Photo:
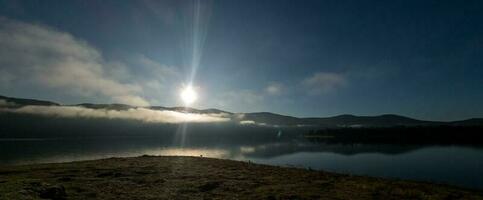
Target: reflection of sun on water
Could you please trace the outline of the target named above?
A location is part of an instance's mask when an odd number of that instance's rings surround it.
[[[203,157],[222,158],[226,158],[230,155],[229,154],[226,150],[218,149],[203,149],[183,148],[170,148],[168,149],[155,150],[147,151],[144,153],[148,155],[171,156],[198,156],[202,155]]]

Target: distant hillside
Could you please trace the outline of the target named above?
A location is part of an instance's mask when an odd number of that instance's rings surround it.
[[[419,120],[392,114],[388,114],[376,116],[368,116],[342,115],[330,117],[322,117],[300,118],[267,112],[243,113],[233,113],[217,109],[198,109],[187,107],[173,107],[152,106],[144,108],[155,110],[164,110],[203,114],[224,114],[236,122],[243,122],[241,121],[251,122],[248,124],[267,126],[292,126],[303,127],[307,126],[330,127],[382,127],[405,126],[437,126],[441,125],[462,126],[483,126],[483,118],[476,118],[458,121],[448,122],[427,121]],[[39,100],[15,98],[0,96],[0,100],[5,102],[3,106],[14,107],[19,107],[29,105],[60,106],[60,104],[48,101],[43,101]],[[74,105],[92,109],[125,110],[138,107],[122,104],[98,104],[85,103]]]
[[[153,106],[148,108],[159,110],[166,110],[182,112],[194,113],[203,114],[221,114],[219,113],[233,114],[233,113],[217,109],[212,109],[214,108],[208,109],[197,109],[189,107],[165,107],[157,106]]]
[[[102,109],[119,110],[126,110],[132,108],[136,108],[134,107],[129,105],[121,104],[98,104],[84,103],[82,104],[78,104],[75,106],[79,106],[87,108],[96,109]]]
[[[255,113],[244,113],[240,114],[241,118],[241,120],[250,121],[254,121],[254,122],[267,124],[274,125],[297,125],[303,123],[302,119],[290,116],[286,116],[267,112],[259,112]]]
[[[473,118],[471,119],[463,120],[459,121],[449,122],[453,125],[462,126],[479,126],[483,125],[483,118]]]
[[[309,118],[305,121],[313,122],[317,124],[325,125],[330,126],[330,125],[359,127],[360,126],[406,126],[425,125],[429,125],[438,123],[440,122],[434,122],[418,120],[398,115],[386,114],[387,115],[373,116],[363,116],[345,115],[341,115],[333,117],[323,118]]]
[[[10,106],[16,106],[35,105],[52,106],[56,106],[60,105],[60,104],[48,101],[38,100],[30,99],[14,98],[10,97],[0,96],[0,100],[3,100],[9,103]]]
[[[365,116],[343,115],[336,116],[332,117],[318,118],[299,118],[288,116],[280,115],[272,113],[263,112],[261,113],[245,113],[243,120],[250,120],[256,122],[275,125],[282,125],[305,126],[312,126],[343,127],[358,127],[375,126],[379,127],[394,126],[405,126],[428,125],[435,125],[442,124],[442,122],[435,122],[418,120],[402,116],[394,115],[386,114],[388,115],[372,116]]]

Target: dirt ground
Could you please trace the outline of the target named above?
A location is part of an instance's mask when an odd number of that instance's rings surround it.
[[[354,176],[310,170],[269,166],[237,161],[195,157],[143,156],[131,158],[114,158],[98,160],[53,164],[44,164],[0,167],[0,199],[111,199],[115,200],[158,199],[309,199],[381,199],[385,200],[396,199],[483,199],[483,192],[468,190],[455,187],[410,181],[392,180],[360,176]]]

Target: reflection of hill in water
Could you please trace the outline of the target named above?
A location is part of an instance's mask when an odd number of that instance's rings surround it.
[[[234,123],[190,124],[185,125],[175,124],[143,123],[138,121],[117,119],[102,119],[80,118],[45,117],[35,115],[8,113],[0,113],[0,163],[14,162],[19,160],[28,161],[51,159],[50,161],[61,161],[99,158],[117,156],[135,156],[145,154],[152,154],[177,153],[197,156],[203,154],[226,158],[269,158],[301,152],[323,152],[350,155],[363,153],[402,154],[430,146],[441,145],[453,145],[481,143],[477,136],[469,138],[465,133],[458,132],[459,136],[471,141],[466,143],[458,143],[454,138],[453,131],[446,131],[450,142],[440,143],[432,139],[424,140],[410,138],[413,143],[403,140],[398,140],[396,136],[404,136],[406,132],[395,134],[387,134],[385,130],[376,132],[369,129],[349,129],[353,130],[370,130],[361,134],[357,132],[349,133],[342,129],[341,137],[333,137],[333,132],[316,132],[313,138],[306,137],[313,127],[281,128],[262,126],[245,126]],[[38,140],[13,140],[7,138],[38,138]],[[334,139],[328,140],[323,138],[328,134]],[[434,133],[438,137],[442,136],[439,131]],[[345,137],[352,134],[358,137]],[[419,136],[416,131],[411,134]],[[454,128],[455,132],[462,129]],[[431,129],[427,133],[433,133]]]
[[[93,159],[109,157],[137,156],[145,154],[166,155],[181,155],[217,157],[221,158],[240,159],[270,158],[302,152],[322,152],[346,155],[353,155],[363,153],[376,153],[392,155],[406,153],[431,146],[425,145],[403,145],[381,144],[319,144],[301,140],[282,140],[274,138],[263,140],[256,140],[252,138],[233,138],[228,136],[222,137],[212,137],[201,140],[188,135],[184,145],[179,144],[174,137],[112,137],[73,139],[22,140],[18,141],[12,140],[0,140],[0,163],[52,162]]]
[[[288,143],[283,144],[277,143],[273,144],[269,144],[255,147],[253,151],[244,155],[251,157],[263,158],[267,158],[290,154],[302,152],[318,152],[333,153],[345,155],[353,155],[363,153],[370,153],[393,154],[398,154],[407,153],[421,148],[430,147],[428,146],[402,145],[378,144],[379,145],[373,144],[325,144],[303,143],[300,144]]]

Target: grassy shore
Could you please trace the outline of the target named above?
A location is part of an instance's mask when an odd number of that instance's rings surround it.
[[[127,199],[131,200],[140,199],[385,199],[483,199],[483,193],[449,186],[409,181],[393,180],[360,176],[354,176],[300,169],[269,166],[243,162],[217,159],[193,157],[165,157],[143,156],[132,158],[114,158],[98,160],[53,164],[44,164],[0,167],[0,199]]]

